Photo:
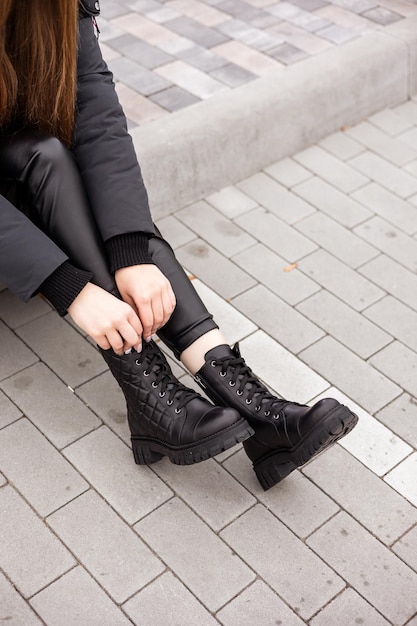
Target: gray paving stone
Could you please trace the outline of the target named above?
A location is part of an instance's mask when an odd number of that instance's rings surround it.
[[[289,224],[293,224],[297,222],[301,219],[314,212],[314,208],[306,202],[289,191],[278,182],[264,173],[260,172],[243,181],[238,183],[237,187],[264,207]]]
[[[176,216],[180,221],[224,255],[229,258],[255,244],[255,239],[248,234],[238,226],[228,220],[204,201],[200,201],[180,211],[176,212]]]
[[[175,466],[166,460],[155,465],[154,470],[163,481],[192,509],[215,531],[219,530],[243,513],[255,503],[255,499],[212,458],[204,463],[204,471],[199,464],[188,467],[185,472],[183,467]],[[219,493],[223,494],[219,500]]]
[[[6,397],[4,393],[0,391],[0,429],[15,421],[21,417],[22,413],[18,407],[17,407]]]
[[[0,430],[0,446],[2,450],[1,463],[1,470],[36,510],[43,516],[47,515],[89,488],[86,482],[28,420],[22,419]]]
[[[408,269],[417,272],[417,241],[411,237],[405,234],[394,226],[379,217],[375,217],[354,228],[354,232],[358,235],[362,237],[385,254],[400,262]]]
[[[400,229],[409,234],[414,234],[417,230],[417,212],[414,207],[394,194],[387,190],[379,184],[375,183],[370,183],[355,192],[352,196],[388,222]]]
[[[300,472],[294,472],[288,477],[273,488],[265,492],[261,488],[244,450],[240,450],[223,462],[223,466],[250,491],[256,496],[258,500],[294,533],[301,538],[305,538],[335,514],[340,509],[323,491],[318,488]]]
[[[51,308],[43,298],[39,297],[35,297],[26,303],[22,301],[9,291],[4,289],[0,296],[0,318],[12,329],[14,329],[21,325],[30,321],[35,318],[51,311]]]
[[[6,325],[0,322],[0,344],[2,347],[3,355],[7,355],[7,359],[3,357],[0,361],[0,380],[8,377],[38,361],[37,356],[19,339],[16,336]]]
[[[232,305],[216,294],[199,280],[195,278],[193,285],[216,322],[219,326],[222,333],[229,344],[234,344],[257,330],[257,326],[249,319],[236,310]]]
[[[127,415],[126,402],[123,394],[112,374],[108,371],[81,386],[77,388],[76,393],[101,419],[108,427],[112,430],[126,443],[130,446],[130,432],[127,419]]]
[[[281,37],[254,27],[239,19],[232,19],[219,24],[216,28],[229,38],[237,40],[258,51],[263,52],[268,52],[275,46],[279,45],[283,41]]]
[[[210,75],[216,79],[223,82],[227,85],[233,88],[237,87],[248,82],[257,78],[254,74],[237,65],[230,63],[211,72],[210,71]]]
[[[406,620],[414,615],[417,609],[417,597],[415,593],[417,582],[417,575],[347,514],[341,512],[310,537],[307,542],[330,566],[334,568],[372,605],[396,625],[404,624]]]
[[[189,39],[203,47],[210,48],[220,44],[228,40],[228,37],[221,33],[219,26],[215,29],[206,26],[188,17],[182,16],[182,17],[166,22],[165,27]]]
[[[417,278],[416,274],[408,270],[392,259],[385,255],[381,255],[363,266],[359,271],[370,280],[395,297],[417,311]]]
[[[87,573],[81,567],[77,567],[33,597],[30,602],[31,604],[48,626],[62,626],[63,615],[65,615],[65,626],[79,626],[81,615],[84,623],[90,626],[102,626],[107,623],[116,626],[129,626],[131,622]]]
[[[173,249],[186,244],[195,239],[195,234],[174,216],[170,215],[156,222],[156,225],[164,237],[169,243]]]
[[[366,409],[371,412],[379,410],[401,393],[401,389],[382,374],[331,337],[326,337],[299,354],[299,358],[306,362],[313,369],[326,378]],[[390,348],[389,346],[381,352]]]
[[[192,47],[186,49],[182,52],[178,53],[178,57],[185,61],[189,64],[205,72],[212,72],[228,65],[228,61],[211,50],[194,44]]]
[[[31,596],[75,565],[74,559],[62,544],[11,486],[6,486],[0,490],[0,557],[2,569],[10,579],[19,592],[26,598]]]
[[[392,546],[392,550],[401,558],[411,567],[417,572],[417,526],[416,526],[407,533]]]
[[[248,563],[303,619],[308,619],[344,587],[344,582],[299,539],[262,505],[258,505],[239,518],[221,533],[221,537],[230,544],[234,551]]]
[[[3,474],[0,473],[0,487],[2,487],[7,484],[7,480],[6,479],[3,475]]]
[[[404,393],[376,414],[376,417],[385,425],[413,447],[417,449],[417,402],[414,397],[406,393]]]
[[[75,395],[43,363],[38,363],[2,382],[2,388],[15,403],[26,415],[56,447],[62,448],[102,424]]]
[[[313,241],[320,247],[332,254],[341,261],[350,267],[356,268],[370,260],[379,254],[377,250],[360,238],[356,236],[349,230],[325,215],[318,213],[306,218],[296,225],[297,229]]]
[[[354,191],[368,182],[368,178],[354,169],[348,164],[336,158],[318,146],[313,146],[296,154],[293,158],[307,169],[311,171],[324,180],[343,192],[349,193]]]
[[[172,83],[156,73],[142,67],[137,63],[125,57],[119,57],[109,61],[110,70],[124,83],[136,91],[144,96],[149,96],[157,92],[170,87]]]
[[[201,99],[176,85],[174,85],[149,96],[150,100],[155,103],[171,112],[174,112],[181,109],[196,103]]]
[[[261,284],[232,299],[232,303],[249,318],[291,352],[296,354],[324,336],[324,332],[293,307],[289,305],[272,293]]]
[[[388,295],[384,298],[364,311],[363,314],[368,318],[391,334],[392,336],[406,344],[408,347],[417,352],[417,313],[393,297]]]
[[[168,572],[156,580],[124,604],[123,608],[136,624],[146,624],[146,626],[176,626],[189,623],[196,624],[200,626],[215,626],[219,623],[172,573]]]
[[[253,235],[257,240],[270,248],[274,252],[276,252],[290,263],[294,263],[303,257],[317,249],[317,247],[313,242],[280,219],[268,211],[263,208],[258,208],[235,219],[235,223]]]
[[[338,25],[334,24],[330,24],[330,25],[324,28],[320,29],[317,33],[320,37],[333,43],[339,45],[347,42],[358,37],[358,33],[353,29]]]
[[[319,285],[297,269],[289,267],[288,261],[279,256],[261,244],[257,244],[248,250],[233,257],[233,261],[246,272],[254,277],[259,282],[281,297],[285,301],[290,305],[294,305],[316,292],[320,289]]]
[[[397,341],[395,341],[375,355],[370,360],[372,365],[401,386],[413,396],[417,396],[417,379],[416,375],[417,369],[417,355],[416,353]]]
[[[297,309],[304,315],[333,337],[365,360],[392,341],[393,338],[377,326],[327,291],[323,290],[297,305]]]
[[[8,581],[0,571],[0,597],[2,602],[0,609],[0,622],[6,623],[10,626],[41,626],[42,623],[36,615],[22,598],[12,585]]]
[[[360,223],[372,215],[370,211],[349,196],[334,187],[320,178],[316,176],[292,188],[294,192],[312,204],[312,205],[338,222],[350,228]]]
[[[322,490],[336,501],[341,507],[374,535],[384,543],[389,546],[417,522],[417,509],[377,477],[373,472],[366,468],[340,446],[335,446],[311,462],[302,471],[317,484]]]
[[[268,50],[268,54],[282,63],[286,65],[290,65],[294,63],[298,62],[308,57],[307,53],[299,48],[295,46],[288,43],[282,43],[280,45]]]
[[[298,184],[312,177],[313,174],[290,158],[285,158],[264,169],[267,174],[289,189]]]
[[[372,9],[363,13],[363,16],[379,24],[388,25],[396,22],[402,19],[402,16],[399,14],[389,10],[383,7],[376,7]]]
[[[314,397],[328,388],[328,383],[321,377],[305,365],[297,358],[273,340],[262,331],[258,331],[241,342],[241,353],[253,371],[271,388],[277,391],[282,397],[292,399],[302,403],[308,402]]]
[[[122,603],[157,576],[163,572],[165,567],[124,521],[93,491],[89,490],[47,518],[48,524],[82,564],[98,582],[110,595],[116,603]]]
[[[130,34],[125,34],[125,35],[108,40],[105,43],[121,53],[128,58],[134,61],[144,68],[151,69],[170,62],[175,58],[162,50],[145,42]],[[123,76],[122,72],[119,76]]]
[[[104,426],[81,439],[65,449],[65,455],[108,502],[128,523],[133,523],[160,505],[172,496],[172,492],[148,467],[135,465],[131,451],[121,440]]]
[[[412,127],[412,123],[397,113],[397,112],[390,109],[385,109],[369,117],[368,121],[390,135],[395,136],[411,128]]]
[[[393,108],[393,112],[401,117],[403,120],[411,125],[417,125],[417,103],[413,100],[409,100]]]
[[[389,473],[385,477],[386,482],[387,482],[406,498],[417,508],[417,488],[415,478],[417,470],[417,453],[414,452]]]
[[[74,388],[106,370],[106,364],[95,348],[87,341],[69,324],[56,313],[52,312],[18,328],[17,333],[44,362],[67,384]]]
[[[389,626],[390,623],[386,620],[368,603],[357,593],[351,588],[347,588],[315,617],[310,621],[310,626],[328,626],[331,624],[360,624],[372,626]]]
[[[257,580],[249,587],[217,613],[218,618],[224,626],[252,626],[255,624],[264,626],[282,623],[286,626],[301,626],[305,623],[275,594],[260,580]]]
[[[346,131],[348,135],[363,145],[374,153],[378,154],[385,159],[398,166],[402,166],[417,158],[417,151],[403,142],[389,135],[366,121]]]
[[[181,264],[189,270],[215,291],[226,299],[230,299],[255,285],[256,281],[241,269],[202,240],[198,239],[190,243],[177,249],[176,255]]]
[[[255,575],[204,523],[187,506],[177,499],[173,499],[159,508],[136,525],[135,529],[150,547],[154,549],[173,571],[210,611],[216,611],[255,579]]]
[[[363,152],[365,148],[360,144],[349,136],[346,132],[339,131],[328,136],[319,142],[319,145],[337,158],[343,161],[347,160]]]
[[[228,218],[233,219],[257,206],[256,201],[251,198],[235,186],[229,186],[207,197],[206,201]]]
[[[324,250],[320,249],[298,262],[299,269],[306,275],[356,310],[361,311],[375,302],[385,295],[383,291],[349,267]]]
[[[368,151],[355,157],[348,162],[350,166],[370,179],[378,183],[395,194],[402,198],[406,198],[417,192],[417,179],[378,155]]]

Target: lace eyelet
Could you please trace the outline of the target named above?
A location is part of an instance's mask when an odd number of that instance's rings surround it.
[[[137,360],[136,358],[135,363],[138,367],[140,364],[141,364],[138,358]]]
[[[150,372],[146,370],[143,372],[143,374],[146,378],[147,377],[150,375]]]
[[[278,420],[279,419],[279,415],[275,414],[274,413],[273,418],[274,420]]]
[[[155,382],[154,380],[151,384],[152,388],[154,388],[154,389],[158,387],[156,386],[158,386]]]
[[[174,412],[177,414],[181,413],[182,409],[175,408]]]
[[[160,398],[163,398],[166,394],[166,392],[159,392],[159,394],[158,394]]]
[[[216,362],[217,361],[213,360],[210,362],[210,366],[214,368],[215,366],[216,368]]]
[[[233,387],[237,384],[235,382],[231,381],[228,382],[229,386]]]
[[[238,396],[242,396],[243,395],[243,391],[242,391],[238,389],[236,392],[236,393]]]
[[[173,404],[173,400],[168,400],[167,403],[168,406],[171,406]]]
[[[245,400],[246,404],[250,405],[252,402],[252,400],[247,399]]]
[[[261,405],[260,407],[259,405],[255,407],[255,409],[258,413],[260,411],[261,407]]]
[[[218,374],[222,377],[225,377],[227,375],[226,372],[221,372]]]
[[[268,410],[264,412],[265,416],[269,416],[270,414],[270,410]]]

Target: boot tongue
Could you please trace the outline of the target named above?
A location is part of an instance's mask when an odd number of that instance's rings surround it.
[[[222,344],[210,350],[205,354],[205,361],[206,363],[213,359],[215,360],[223,358],[235,358],[236,356],[228,344]]]

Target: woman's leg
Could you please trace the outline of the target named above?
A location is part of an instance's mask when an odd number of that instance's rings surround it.
[[[164,356],[154,342],[145,345],[141,354],[116,355],[112,350],[100,351],[125,395],[134,456],[137,463],[146,464],[160,460],[165,454],[173,463],[188,464],[202,461],[219,453],[250,436],[254,432],[235,409],[213,406],[194,391],[187,388],[174,377]],[[79,173],[71,153],[57,139],[38,132],[26,131],[0,141],[0,170],[9,180],[2,187],[8,198],[47,234],[66,253],[73,264],[94,274],[94,283],[110,292],[117,293],[115,282],[109,271],[101,240],[94,222]],[[181,331],[180,326],[171,325],[172,332]]]
[[[114,280],[108,269],[103,248],[73,156],[56,138],[37,131],[25,130],[0,139],[0,169],[4,178],[10,181],[8,185],[4,184],[3,192],[13,204],[22,211],[66,253],[73,264],[81,269],[91,271],[94,275],[93,282],[112,293],[117,292]]]
[[[158,333],[194,375],[196,380],[215,404],[234,408],[245,418],[255,431],[255,435],[243,443],[246,452],[252,461],[257,476],[264,489],[268,489],[323,450],[348,433],[356,425],[357,417],[349,409],[333,399],[327,398],[310,407],[278,398],[269,392],[254,374],[241,356],[238,345],[232,348],[227,344],[195,290],[191,282],[183,271],[168,244],[160,239],[153,239],[153,259],[170,280],[177,299],[176,308],[168,324]]]

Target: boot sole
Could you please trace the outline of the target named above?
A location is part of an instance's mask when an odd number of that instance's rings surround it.
[[[131,437],[132,449],[135,462],[139,465],[149,465],[158,462],[166,455],[172,463],[179,465],[189,465],[201,462],[215,456],[241,442],[247,439],[254,434],[254,430],[249,426],[246,420],[242,418],[240,421],[208,438],[182,446],[173,446],[162,441],[149,438]]]
[[[349,433],[358,422],[358,417],[345,406],[341,405],[325,416],[320,424],[291,450],[272,451],[259,459],[253,464],[254,470],[262,488],[266,491],[287,477],[291,472],[307,463],[312,458]]]

